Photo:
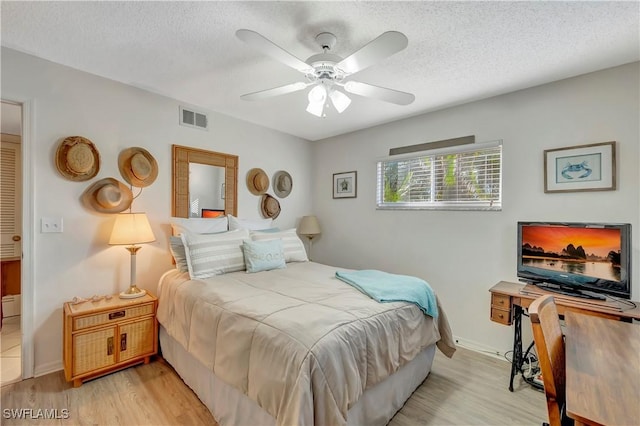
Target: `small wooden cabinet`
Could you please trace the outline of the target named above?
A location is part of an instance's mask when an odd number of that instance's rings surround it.
[[[512,321],[511,315],[512,309],[511,297],[508,295],[499,293],[491,292],[491,320],[505,325],[511,325]]]
[[[109,299],[104,298],[96,302],[88,301],[78,304],[64,303],[64,311],[63,354],[66,381],[73,381],[73,386],[78,387],[84,381],[143,362],[148,363],[151,356],[157,353],[157,341],[158,331],[156,318],[157,298],[148,294],[142,297],[134,299],[120,299],[116,294]]]

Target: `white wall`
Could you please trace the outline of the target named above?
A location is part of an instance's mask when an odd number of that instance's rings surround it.
[[[245,182],[246,173],[253,167],[262,167],[270,177],[278,170],[288,170],[294,181],[293,191],[287,199],[280,200],[282,212],[274,224],[282,228],[294,227],[301,215],[310,214],[311,196],[311,147],[308,141],[267,129],[217,113],[210,113],[210,127],[208,132],[178,125],[179,102],[2,47],[2,98],[8,100],[31,100],[33,104],[32,158],[25,159],[25,164],[33,170],[35,192],[25,194],[34,204],[35,223],[24,225],[32,228],[35,250],[32,259],[34,266],[35,375],[62,368],[62,304],[76,296],[87,297],[121,292],[129,285],[129,254],[123,247],[106,245],[115,217],[86,210],[80,203],[81,194],[92,182],[105,177],[121,178],[117,165],[117,157],[120,150],[133,146],[145,147],[156,159],[159,167],[158,179],[134,201],[134,211],[146,211],[158,241],[144,246],[138,255],[137,274],[140,286],[153,291],[161,274],[172,267],[168,246],[171,180],[171,145],[176,144],[239,155],[238,216],[245,218],[259,218],[259,198],[248,192]],[[62,139],[73,134],[89,138],[98,148],[103,162],[98,176],[88,182],[72,182],[63,178],[56,170],[53,159],[57,146]],[[41,217],[63,217],[65,232],[58,234],[42,234],[39,229]]]
[[[22,135],[21,106],[9,103],[2,102],[0,109],[0,128],[2,133],[16,135]]]
[[[431,283],[444,303],[454,334],[464,342],[502,352],[510,350],[513,330],[489,321],[490,294],[487,289],[500,280],[516,281],[516,221],[523,220],[629,222],[633,228],[632,244],[633,250],[632,297],[640,300],[639,156],[640,78],[639,63],[627,65],[395,122],[314,143],[314,212],[321,222],[322,234],[314,244],[314,259],[320,262],[353,268],[374,268],[422,277]],[[458,137],[475,134],[477,142],[503,139],[503,210],[499,212],[439,211],[384,211],[375,209],[376,159],[387,156],[389,148]],[[614,191],[558,194],[545,194],[543,186],[543,149],[617,140],[618,189]],[[332,173],[352,170],[358,171],[358,195],[356,199],[332,199]]]

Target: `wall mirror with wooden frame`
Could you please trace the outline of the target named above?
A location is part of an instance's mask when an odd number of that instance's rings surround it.
[[[225,215],[232,215],[237,216],[237,190],[238,156],[200,149],[177,145],[172,145],[172,217],[201,217],[201,209],[223,209]],[[212,183],[202,182],[201,178],[197,179],[201,169],[200,165],[211,166],[213,171],[204,175],[211,176]],[[203,188],[210,188],[206,195],[198,192]],[[199,165],[196,167],[189,167],[192,165]],[[213,205],[204,205],[205,202]]]

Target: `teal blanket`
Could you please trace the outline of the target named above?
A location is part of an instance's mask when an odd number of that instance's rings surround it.
[[[376,270],[360,270],[348,272],[342,271],[337,271],[335,275],[339,279],[351,285],[372,298],[379,302],[389,302],[404,301],[416,304],[427,315],[437,318],[438,314],[437,303],[435,293],[427,282],[419,278],[410,276],[392,274]]]

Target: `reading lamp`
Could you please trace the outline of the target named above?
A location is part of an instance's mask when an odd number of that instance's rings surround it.
[[[136,244],[148,243],[155,241],[155,237],[150,226],[149,222],[145,213],[120,213],[117,216],[109,241],[109,245],[127,245],[126,249],[131,253],[131,271],[130,286],[128,290],[120,293],[120,298],[135,298],[144,296],[147,290],[139,289],[136,284],[136,253],[142,247]]]
[[[309,258],[311,261],[311,255],[312,239],[321,233],[320,228],[319,222],[316,216],[303,216],[298,227],[298,233],[303,236],[306,236],[309,240]]]

